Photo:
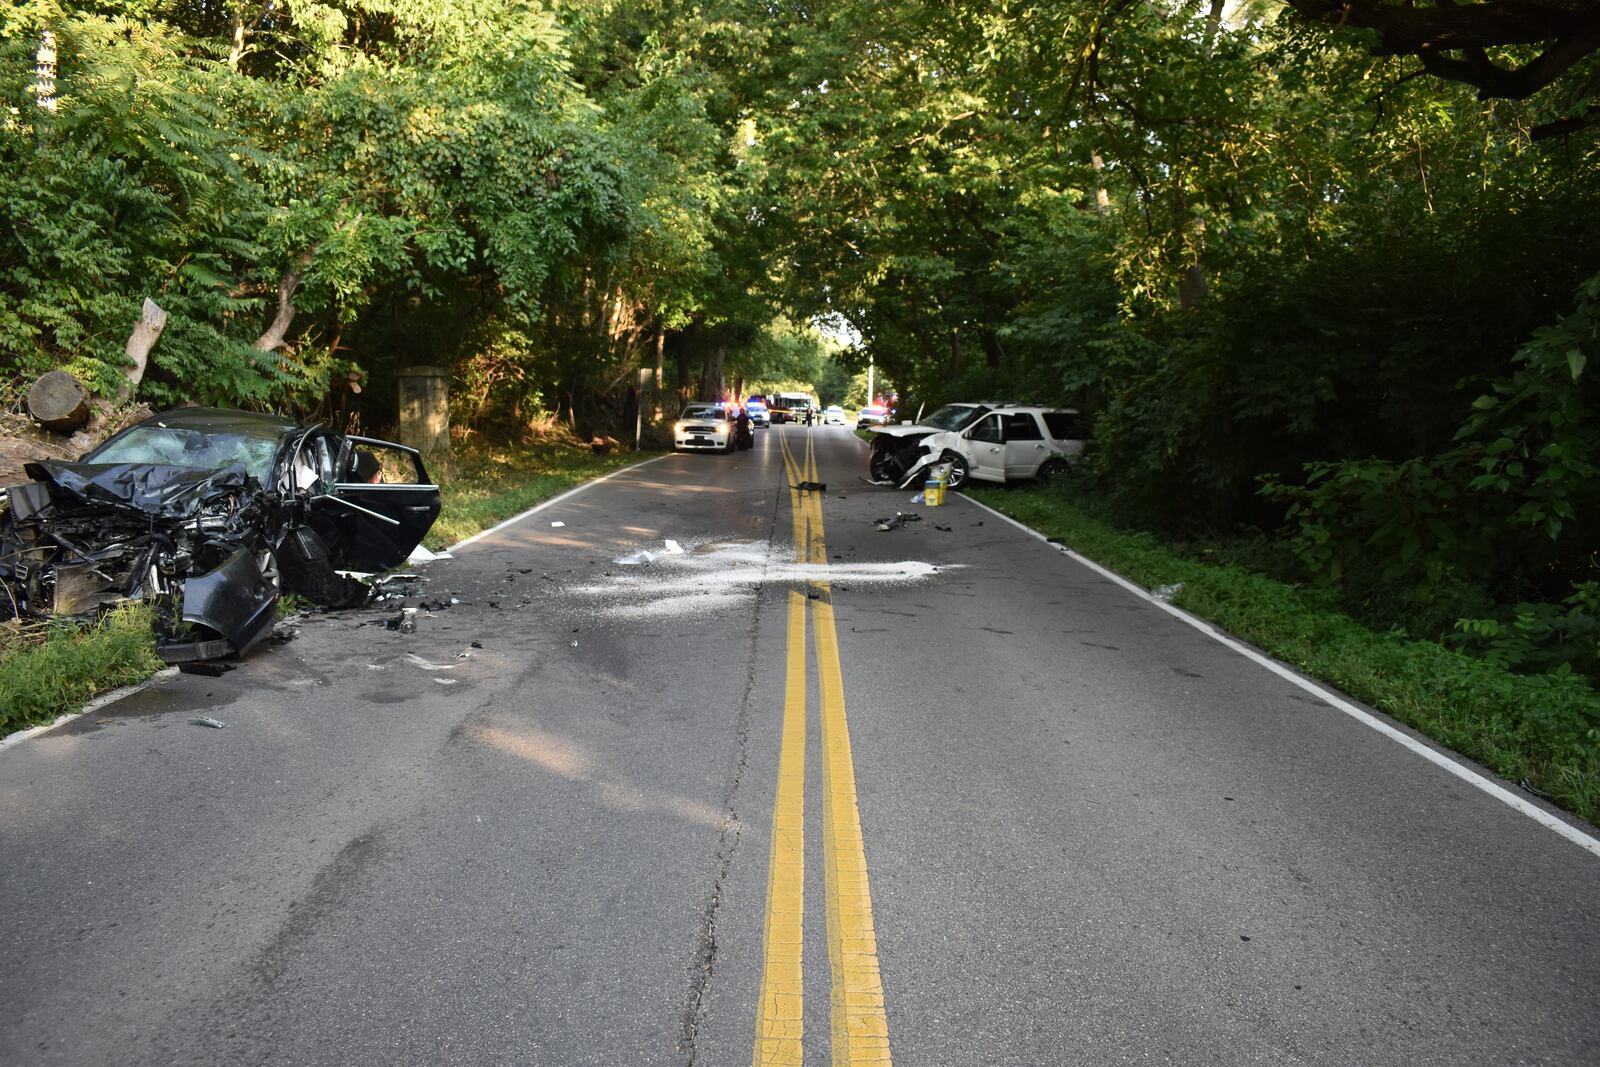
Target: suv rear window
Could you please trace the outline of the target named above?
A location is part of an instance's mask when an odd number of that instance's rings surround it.
[[[1065,412],[1051,412],[1043,414],[1043,418],[1052,438],[1059,440],[1077,439],[1082,436],[1078,425],[1078,417],[1075,413]]]
[[[1009,442],[1014,441],[1031,441],[1043,439],[1033,414],[1024,412],[1005,415],[1005,440]]]

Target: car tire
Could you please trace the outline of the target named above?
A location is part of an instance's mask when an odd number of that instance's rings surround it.
[[[1071,472],[1070,464],[1058,458],[1053,458],[1045,461],[1038,470],[1035,477],[1038,484],[1048,487],[1061,485],[1065,483]]]
[[[946,483],[948,489],[961,489],[968,481],[969,467],[967,460],[958,453],[951,451],[946,451],[942,458],[941,462],[947,462],[951,465],[950,470]]]
[[[875,482],[882,482],[894,480],[894,475],[890,467],[890,449],[873,447],[869,461],[869,478]]]

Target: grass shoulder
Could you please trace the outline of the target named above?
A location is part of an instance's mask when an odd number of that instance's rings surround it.
[[[106,690],[143,681],[163,666],[155,652],[155,638],[149,613],[141,604],[126,604],[115,609],[94,626],[82,627],[60,622],[24,627],[9,622],[0,636],[0,735],[50,721]]]
[[[971,496],[1148,588],[1183,583],[1172,602],[1395,718],[1513,782],[1524,782],[1590,822],[1600,822],[1600,695],[1576,674],[1515,674],[1434,642],[1370,630],[1332,607],[1327,597],[1232,564],[1211,564],[1184,557],[1145,532],[1118,529],[1086,513],[1058,490],[984,488],[972,490]]]
[[[498,445],[479,443],[458,447],[445,475],[440,477],[443,510],[423,543],[431,550],[442,549],[591,479],[661,453],[618,451],[596,455],[588,446],[557,440],[542,443]]]

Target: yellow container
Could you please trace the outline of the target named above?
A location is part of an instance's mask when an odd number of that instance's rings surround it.
[[[939,480],[929,480],[924,483],[924,503],[928,506],[940,506],[944,504],[946,487],[944,482]]]

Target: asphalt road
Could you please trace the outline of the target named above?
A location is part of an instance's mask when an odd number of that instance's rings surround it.
[[[221,678],[178,676],[0,753],[0,1064],[17,1065],[701,1064],[898,1062],[903,1065],[1188,1064],[1591,1064],[1600,1062],[1600,859],[968,501],[914,508],[906,493],[862,484],[863,448],[846,429],[763,430],[753,454],[670,457],[624,472],[426,566],[426,600],[451,603],[404,636],[380,625],[392,609],[322,615]],[[883,533],[871,521],[901,510],[923,520]],[[822,495],[787,488],[809,474],[829,487]]]

